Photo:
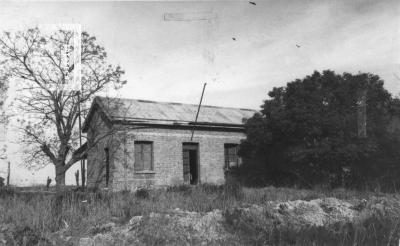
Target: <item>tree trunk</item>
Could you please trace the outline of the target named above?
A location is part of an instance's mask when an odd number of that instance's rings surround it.
[[[55,176],[56,185],[57,187],[61,187],[65,186],[65,171],[63,167],[64,166],[58,165],[57,164],[55,168],[56,170],[56,178]]]
[[[7,178],[7,186],[10,186],[10,161],[8,161],[8,165]]]

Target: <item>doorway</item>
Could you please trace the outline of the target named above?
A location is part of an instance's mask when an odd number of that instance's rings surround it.
[[[106,164],[106,187],[110,186],[109,185],[110,173],[110,165],[109,150],[108,148],[103,149],[105,150],[105,156],[106,160],[104,161],[106,161],[105,166]]]
[[[199,183],[199,171],[198,144],[196,143],[183,143],[183,171],[184,183],[186,184],[190,184],[194,185]]]

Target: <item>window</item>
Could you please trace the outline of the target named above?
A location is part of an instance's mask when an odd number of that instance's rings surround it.
[[[135,140],[134,149],[135,161],[134,166],[134,170],[136,171],[140,171],[153,170],[153,146],[152,142],[136,141]]]
[[[238,167],[239,163],[238,150],[238,144],[226,144],[224,145],[225,153],[225,169],[229,169],[233,167]]]

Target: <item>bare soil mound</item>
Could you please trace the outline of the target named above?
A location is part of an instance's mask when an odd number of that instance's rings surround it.
[[[160,244],[165,245],[240,245],[236,231],[240,230],[250,236],[256,236],[261,231],[266,233],[274,228],[291,228],[300,232],[303,228],[318,227],[327,227],[339,223],[351,223],[356,224],[361,223],[366,219],[381,210],[382,201],[377,198],[370,201],[361,200],[351,203],[334,198],[325,198],[307,201],[301,200],[282,202],[269,202],[263,205],[248,204],[225,211],[216,210],[206,213],[201,213],[186,211],[179,209],[172,210],[165,213],[152,213],[147,216],[134,216],[127,225],[113,227],[107,232],[80,239],[79,246],[100,245],[123,245],[127,243],[138,245]]]

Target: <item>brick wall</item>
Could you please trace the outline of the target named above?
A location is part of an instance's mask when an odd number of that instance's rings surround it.
[[[124,132],[120,132],[121,135],[125,134],[126,138],[126,142],[115,152],[114,161],[114,165],[113,188],[117,190],[122,189],[133,189],[138,186],[156,185],[160,186],[165,185],[178,185],[183,183],[183,166],[182,145],[186,142],[190,142],[191,130],[167,129],[148,128],[146,129],[128,129]],[[224,184],[224,143],[238,143],[245,137],[243,133],[234,132],[210,131],[196,131],[192,142],[198,143],[199,151],[199,175],[200,183],[220,184]],[[154,172],[135,173],[133,169],[134,165],[134,158],[133,154],[135,141],[152,141],[153,145],[153,158]]]
[[[116,126],[109,128],[104,122],[102,123],[101,117],[97,116],[92,119],[93,125],[88,132],[88,186],[105,187],[105,148],[109,148],[110,158],[110,187],[115,190],[120,190],[125,189],[132,190],[139,186],[147,186],[154,185],[158,186],[183,184],[183,158],[182,145],[186,142],[190,142],[191,130],[175,129],[167,129],[127,126]],[[198,143],[199,153],[199,177],[200,183],[220,184],[224,184],[224,143],[240,143],[241,139],[245,138],[244,133],[236,132],[214,131],[203,131],[195,131],[194,137],[192,142]],[[154,170],[150,172],[146,171],[138,172],[134,171],[134,141],[151,141],[153,144],[153,162]],[[104,137],[107,131],[108,136]],[[98,135],[102,136],[100,139]]]

